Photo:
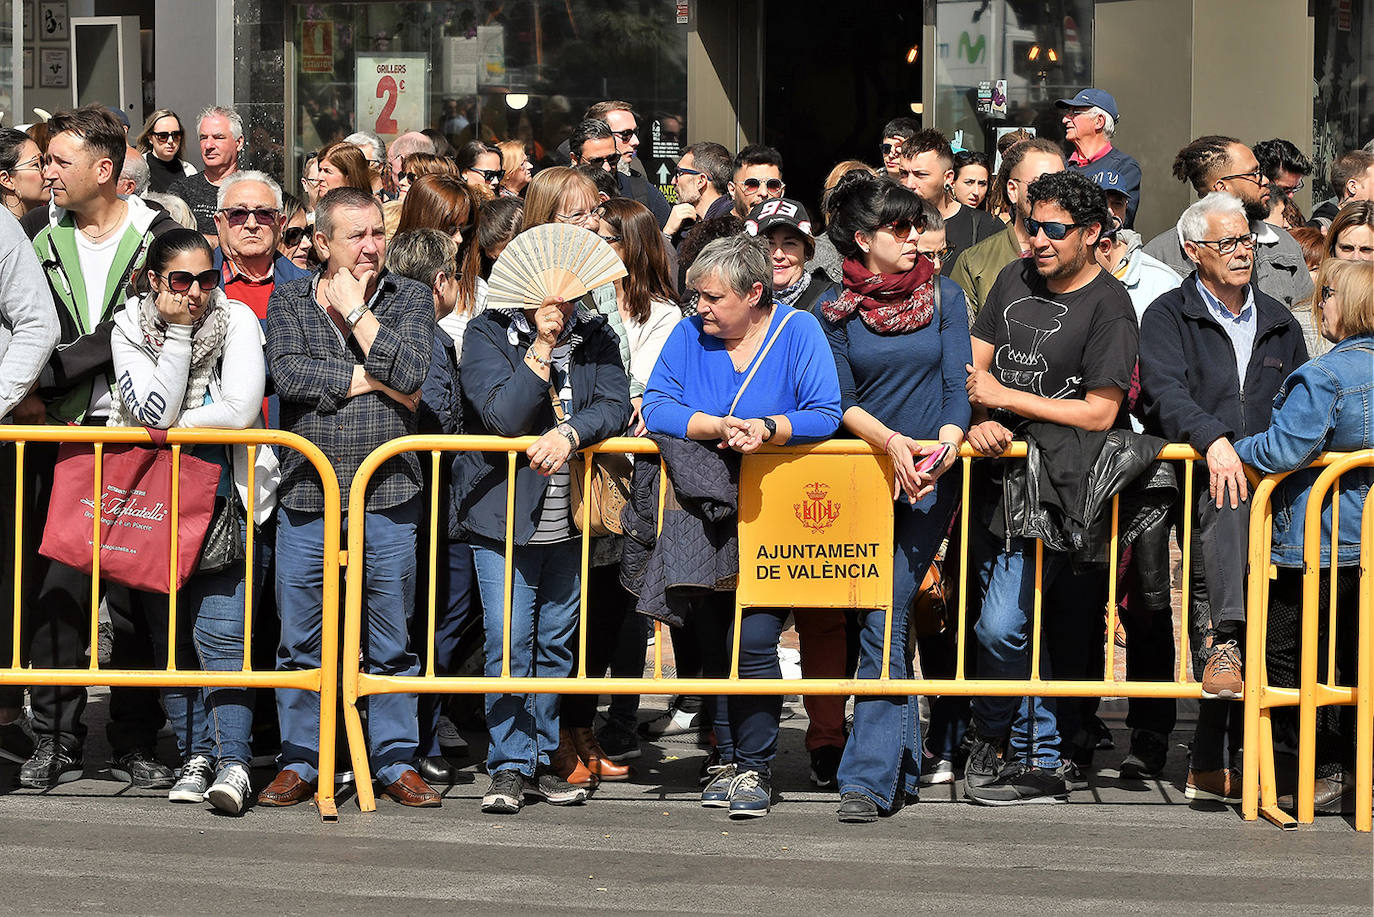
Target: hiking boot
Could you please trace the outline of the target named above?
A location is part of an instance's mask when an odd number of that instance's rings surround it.
[[[586,787],[572,784],[561,778],[550,769],[541,769],[533,781],[526,783],[524,790],[525,795],[536,797],[552,805],[562,806],[584,803],[588,797],[588,791]]]
[[[843,755],[843,749],[835,746],[823,746],[810,752],[810,777],[812,781],[818,788],[834,790],[838,788],[837,775],[838,768]]]
[[[196,803],[203,802],[213,774],[212,760],[206,755],[191,755],[184,762],[168,795],[168,801]]]
[[[1184,793],[1185,798],[1192,800],[1207,800],[1230,804],[1241,803],[1243,789],[1239,771],[1234,768],[1203,771],[1196,771],[1190,768],[1187,775]]]
[[[840,823],[868,823],[878,820],[880,813],[877,803],[865,794],[857,791],[850,791],[841,794],[841,802],[837,812],[837,818]]]
[[[1068,797],[1068,788],[1058,768],[1046,768],[1032,767],[1020,762],[1013,762],[1005,765],[995,780],[987,784],[966,788],[965,795],[975,803],[988,806],[1008,806],[1026,804],[1054,804],[1066,802]]]
[[[110,773],[114,777],[129,783],[135,787],[149,789],[170,789],[176,781],[176,774],[166,765],[157,760],[150,749],[136,749],[117,756],[109,762]]]
[[[767,815],[771,807],[771,783],[768,773],[756,770],[746,770],[737,773],[729,787],[729,817],[733,819],[752,817],[761,817]]]
[[[1158,777],[1164,771],[1168,749],[1168,738],[1166,734],[1144,729],[1134,729],[1131,734],[1130,749],[1120,766],[1120,774],[1123,779],[1140,780]]]
[[[231,763],[220,768],[213,783],[206,793],[205,798],[216,810],[235,815],[241,814],[251,793],[251,782],[249,772],[243,764]]]
[[[965,767],[965,795],[969,796],[969,789],[988,785],[996,780],[1002,767],[1001,751],[1006,741],[1005,737],[987,737],[976,731],[971,725],[968,733],[971,738],[970,751]]]
[[[1212,648],[1206,659],[1201,685],[1202,698],[1236,700],[1242,698],[1244,686],[1240,650],[1236,641],[1229,641]]]
[[[33,753],[19,770],[18,780],[20,787],[43,789],[80,779],[84,774],[84,762],[82,754],[79,750],[70,751],[60,746],[52,736],[44,736],[39,739]]]
[[[700,802],[703,807],[727,807],[730,802],[730,789],[736,774],[736,767],[734,763],[717,765],[709,781],[701,793]]]
[[[523,775],[515,769],[501,769],[492,775],[489,786],[482,799],[481,811],[488,814],[516,814],[522,809],[525,784]]]

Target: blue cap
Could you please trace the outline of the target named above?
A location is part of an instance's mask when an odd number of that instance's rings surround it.
[[[1089,176],[1105,191],[1113,191],[1129,197],[1129,193],[1125,186],[1119,171],[1106,169],[1100,169]]]
[[[1097,107],[1108,113],[1115,121],[1120,119],[1115,100],[1110,94],[1103,90],[1092,88],[1086,88],[1078,92],[1072,99],[1061,99],[1056,102],[1057,108],[1084,107]]]
[[[127,130],[131,127],[127,114],[120,108],[112,106],[106,106],[107,110],[118,120],[122,123],[123,127]]]

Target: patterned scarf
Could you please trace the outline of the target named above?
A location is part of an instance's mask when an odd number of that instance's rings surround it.
[[[774,291],[772,295],[775,302],[781,302],[789,306],[794,306],[808,288],[812,279],[810,273],[804,271],[798,281],[782,290]]]
[[[900,334],[919,330],[931,322],[934,314],[933,282],[934,267],[927,259],[918,257],[916,265],[905,274],[874,274],[857,260],[846,258],[843,264],[843,291],[837,299],[823,307],[823,313],[831,322],[839,322],[856,311],[868,329],[880,334]]]
[[[228,301],[223,292],[217,289],[212,292],[207,311],[193,327],[191,360],[184,400],[178,415],[185,410],[203,405],[213,370],[219,364],[227,334],[229,315]],[[137,302],[139,327],[143,334],[142,347],[156,362],[165,343],[167,324],[158,312],[155,293],[147,293]],[[107,424],[113,426],[139,426],[121,397],[117,397]]]

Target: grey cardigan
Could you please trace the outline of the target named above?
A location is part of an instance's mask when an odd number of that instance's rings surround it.
[[[7,211],[0,215],[0,417],[6,417],[30,391],[57,344],[60,332],[57,313],[47,281],[32,244],[16,219]]]

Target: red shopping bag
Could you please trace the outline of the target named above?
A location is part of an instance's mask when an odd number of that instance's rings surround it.
[[[100,578],[147,592],[167,593],[169,583],[172,513],[172,450],[132,445],[106,445],[103,451],[101,483]],[[92,572],[94,513],[94,450],[91,444],[66,443],[60,446],[40,554],[84,572]],[[211,521],[221,468],[217,465],[182,453],[179,460],[179,514],[176,588],[180,588],[194,571]],[[166,441],[163,431],[148,431],[156,442]]]

